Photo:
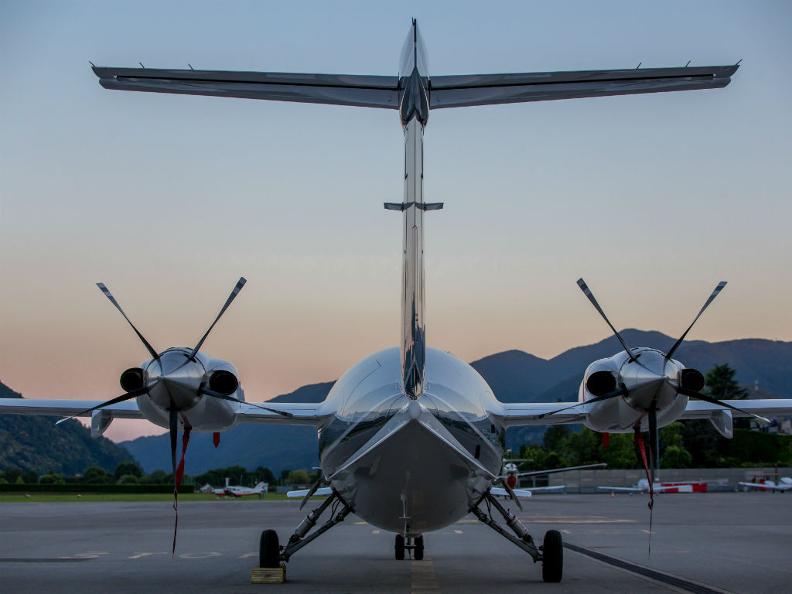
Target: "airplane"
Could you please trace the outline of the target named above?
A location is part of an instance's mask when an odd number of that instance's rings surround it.
[[[414,18],[402,51],[398,74],[385,76],[217,71],[213,70],[91,67],[105,89],[302,102],[388,109],[397,111],[404,134],[404,188],[402,202],[385,202],[385,210],[401,213],[403,248],[401,303],[401,335],[399,345],[371,354],[345,372],[322,403],[271,403],[268,411],[240,400],[227,402],[235,422],[305,424],[315,427],[319,437],[321,476],[312,489],[330,489],[329,496],[307,515],[283,546],[275,530],[263,530],[259,544],[259,565],[277,568],[310,542],[344,520],[352,512],[373,526],[394,533],[394,557],[401,560],[409,548],[416,560],[424,557],[424,534],[449,526],[470,513],[540,563],[544,582],[560,582],[563,575],[563,547],[560,531],[550,530],[537,543],[516,516],[492,494],[493,484],[499,480],[507,427],[583,422],[602,431],[622,424],[621,414],[630,413],[628,425],[637,419],[632,406],[646,406],[647,385],[657,386],[656,373],[676,374],[679,366],[647,351],[639,358],[653,374],[633,374],[634,365],[625,367],[629,391],[612,402],[601,402],[607,391],[592,372],[586,374],[578,411],[557,411],[558,403],[504,403],[497,400],[488,384],[472,366],[446,351],[428,346],[426,335],[424,275],[424,213],[442,210],[443,203],[423,200],[423,135],[432,110],[472,106],[632,94],[724,88],[740,65],[527,73],[430,76],[422,37]],[[135,402],[0,399],[0,413],[82,415],[101,409],[109,417],[150,418],[159,423],[170,417],[171,435],[191,409],[208,410],[202,382],[191,375],[178,383],[185,407],[177,411],[168,398],[153,398],[147,393],[157,387],[144,380]],[[663,422],[679,418],[707,418],[727,414],[792,414],[792,400],[692,402],[679,390],[689,390],[693,376],[687,374],[683,383],[662,396],[671,403]],[[623,364],[634,362],[639,353],[627,351]],[[177,351],[172,357],[185,361],[191,351]],[[329,517],[317,527],[322,515],[329,510]],[[206,417],[200,425],[215,428]]]
[[[223,490],[223,494],[226,496],[238,498],[242,498],[250,496],[257,496],[260,498],[268,493],[268,484],[264,482],[260,482],[253,487],[249,487],[226,485]]]
[[[757,482],[739,482],[738,484],[743,487],[745,491],[752,489],[774,492],[784,492],[792,489],[792,478],[788,477],[781,477],[778,482],[770,479],[763,479]]]
[[[699,493],[708,491],[708,485],[706,481],[660,482],[654,481],[652,488],[653,493]],[[635,493],[647,493],[650,491],[648,479],[640,479],[635,485],[628,487],[604,486],[598,486],[599,490],[615,493],[619,492],[632,494]]]

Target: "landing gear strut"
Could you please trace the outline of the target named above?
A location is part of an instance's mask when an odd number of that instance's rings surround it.
[[[494,497],[490,493],[486,493],[479,503],[470,510],[479,520],[528,553],[536,563],[541,561],[543,565],[542,572],[543,582],[560,582],[563,574],[563,548],[561,534],[557,531],[553,530],[546,532],[542,546],[537,547],[533,539],[513,513],[505,507]],[[503,517],[508,527],[515,534],[511,534],[492,517],[492,507]],[[483,511],[480,507],[482,503],[486,504],[487,512]]]
[[[324,501],[305,518],[296,529],[285,546],[280,546],[277,534],[274,530],[266,530],[262,532],[260,543],[260,567],[279,567],[281,562],[288,562],[291,556],[303,547],[337,524],[343,521],[347,515],[351,512],[351,508],[345,503],[337,493],[334,493]],[[316,525],[318,520],[327,508],[332,506],[331,515],[329,519],[317,529],[311,532]]]

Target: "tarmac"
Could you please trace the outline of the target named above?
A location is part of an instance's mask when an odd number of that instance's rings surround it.
[[[259,501],[208,500],[181,503],[176,555],[170,555],[174,511],[169,503],[12,503],[0,505],[0,593],[124,593],[174,591],[184,594],[194,592],[388,592],[405,593],[618,592],[783,592],[792,590],[792,494],[748,493],[657,495],[651,536],[646,495],[544,495],[523,501],[524,511],[517,514],[539,542],[547,529],[560,529],[566,544],[563,583],[543,584],[540,565],[512,544],[470,516],[444,530],[426,534],[424,561],[393,559],[393,536],[352,516],[298,552],[288,564],[286,584],[251,585],[249,572],[257,563],[259,534],[263,528],[275,528],[284,542],[311,506],[300,512],[297,501]]]

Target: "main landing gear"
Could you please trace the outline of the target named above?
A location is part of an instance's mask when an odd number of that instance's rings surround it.
[[[424,556],[424,541],[422,535],[404,537],[404,536],[398,533],[395,537],[394,551],[396,560],[405,560],[405,550],[412,550],[412,558],[415,560],[423,560]]]
[[[344,520],[347,515],[351,512],[351,508],[343,501],[337,493],[333,492],[331,496],[326,499],[303,520],[296,529],[285,546],[280,545],[277,533],[273,530],[266,530],[261,533],[259,556],[259,566],[265,568],[275,568],[280,567],[281,562],[287,562],[293,554],[331,528]],[[328,507],[331,507],[330,518],[318,528],[311,532],[320,517]]]
[[[517,518],[494,497],[490,493],[486,493],[476,506],[471,509],[472,513],[482,522],[509,540],[529,554],[535,562],[542,561],[542,581],[556,583],[562,581],[563,571],[563,546],[560,532],[552,529],[546,533],[542,545],[537,547],[534,541]],[[492,507],[500,514],[515,535],[511,534],[495,520],[492,517]],[[486,505],[486,512],[481,509],[482,502]]]

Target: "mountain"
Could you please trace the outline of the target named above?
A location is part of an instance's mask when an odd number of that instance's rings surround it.
[[[490,385],[498,398],[505,402],[547,402],[575,400],[583,372],[588,364],[597,359],[613,355],[621,348],[616,338],[612,336],[594,344],[573,348],[550,359],[545,359],[517,350],[511,350],[491,355],[470,363]],[[270,467],[277,475],[284,469],[306,468],[318,463],[316,432],[309,427],[241,425],[223,434],[220,448],[214,449],[209,434],[193,434],[187,461],[187,473],[197,474],[213,468],[240,464],[251,469],[261,465]],[[759,339],[743,339],[723,342],[690,341],[683,344],[675,358],[704,372],[717,364],[727,363],[737,370],[737,380],[751,389],[758,383],[763,397],[792,395],[792,343]],[[170,468],[169,449],[166,435],[140,438],[121,444],[138,460],[146,471]],[[622,332],[626,342],[633,346],[647,346],[667,351],[676,340],[659,332],[627,329]],[[325,398],[333,382],[303,386],[291,393],[273,398],[273,402],[319,402]],[[541,441],[544,427],[511,428],[507,435],[507,446],[515,450],[523,443]]]
[[[96,439],[91,438],[89,430],[75,420],[56,426],[54,417],[36,416],[0,415],[0,469],[13,469],[31,471],[40,474],[55,472],[70,475],[81,473],[89,466],[96,465],[112,472],[120,462],[130,459],[130,453],[106,438]],[[0,382],[0,398],[22,398],[22,395]]]

